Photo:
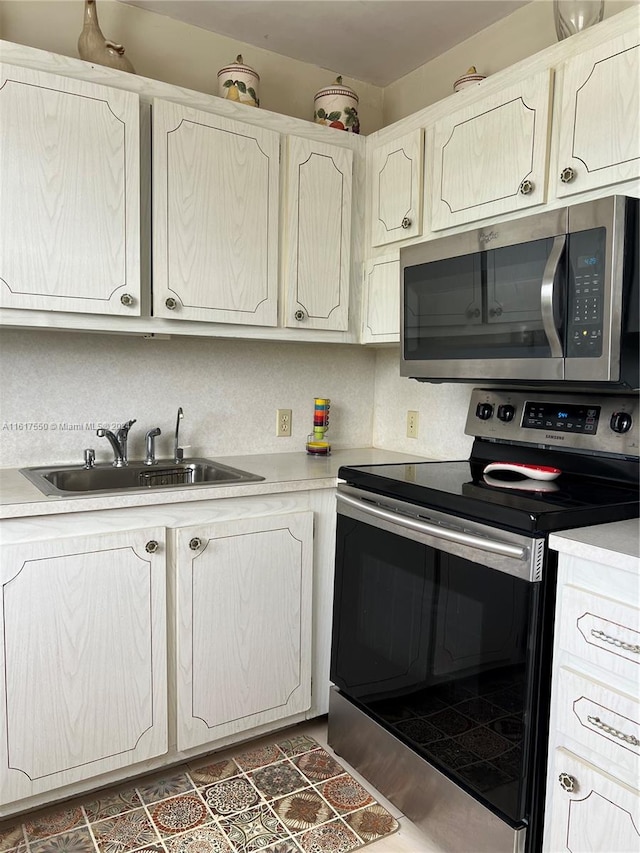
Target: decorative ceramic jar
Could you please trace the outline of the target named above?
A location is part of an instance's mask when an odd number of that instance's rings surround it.
[[[242,55],[238,55],[235,62],[220,69],[218,73],[218,93],[220,97],[253,106],[259,107],[259,89],[260,77],[254,69],[244,63]]]
[[[561,40],[579,32],[596,23],[602,21],[604,13],[604,0],[554,0],[553,9],[555,26],[558,40]]]
[[[347,86],[342,84],[342,77],[338,76],[334,84],[320,89],[314,97],[314,122],[354,133],[360,133],[360,127],[357,110],[359,99],[357,94]]]
[[[124,56],[125,50],[124,46],[113,42],[105,38],[100,28],[98,19],[97,8],[95,0],[85,0],[83,28],[77,43],[79,56],[83,60],[135,74],[134,68],[128,58]]]
[[[466,73],[456,80],[453,85],[454,92],[457,92],[465,88],[475,85],[485,79],[485,75],[479,74],[474,66],[471,66]]]

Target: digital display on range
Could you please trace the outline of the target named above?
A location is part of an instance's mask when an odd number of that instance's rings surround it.
[[[599,406],[587,405],[565,405],[547,402],[527,401],[524,408],[522,426],[527,428],[548,430],[562,432],[569,432],[595,434],[597,430],[598,422],[601,410]]]

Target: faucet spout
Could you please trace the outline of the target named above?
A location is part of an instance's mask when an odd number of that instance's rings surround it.
[[[96,431],[97,437],[105,437],[110,443],[114,453],[114,467],[123,467],[128,465],[127,448],[127,443],[128,433],[131,427],[136,422],[135,419],[127,422],[114,434],[111,430],[101,428]]]
[[[178,407],[174,441],[174,461],[177,463],[183,460],[184,453],[183,449],[179,445],[179,433],[180,423],[184,416],[182,407]]]

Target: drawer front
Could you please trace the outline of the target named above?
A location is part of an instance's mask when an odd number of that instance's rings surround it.
[[[637,608],[571,585],[566,585],[562,591],[558,642],[561,649],[618,676],[629,679],[631,688],[636,692],[640,681],[640,612]]]
[[[592,755],[593,762],[609,769],[615,764],[621,773],[632,782],[637,779],[640,769],[640,704],[635,696],[629,696],[562,666],[557,677],[557,707],[558,711],[557,726],[559,731],[584,746],[586,755]]]

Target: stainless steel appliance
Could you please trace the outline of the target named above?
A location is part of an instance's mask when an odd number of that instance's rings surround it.
[[[547,546],[548,532],[639,517],[638,477],[639,415],[637,397],[474,389],[465,431],[476,438],[469,460],[341,467],[339,485],[329,724],[329,743],[422,829],[435,847],[452,852],[535,853],[541,849],[557,557]],[[522,470],[546,479],[522,477]]]
[[[640,384],[638,370],[639,325],[638,242],[638,199],[616,196],[563,208],[403,248],[400,253],[402,295],[401,302],[401,374],[421,380],[482,382],[535,385],[559,382],[636,389]]]

